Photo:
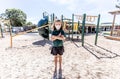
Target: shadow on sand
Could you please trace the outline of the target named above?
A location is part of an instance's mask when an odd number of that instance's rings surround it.
[[[101,59],[101,58],[110,58],[111,59],[112,58],[120,57],[120,55],[117,54],[107,49],[104,48],[100,46],[93,46],[94,45],[88,44],[88,43],[85,43],[86,45],[84,47],[87,51],[90,52],[92,55],[94,55],[97,59]],[[96,51],[96,50],[93,50],[93,48],[90,47],[97,47],[105,51],[108,52],[108,55],[105,54],[104,52],[101,52],[101,51]],[[102,56],[98,56],[98,54]],[[110,56],[110,54],[112,54],[112,56]],[[109,56],[108,56],[109,55]]]
[[[41,40],[31,43],[34,45],[39,45],[37,46],[41,45],[39,46],[45,46],[47,44],[52,45],[52,41],[48,40]]]

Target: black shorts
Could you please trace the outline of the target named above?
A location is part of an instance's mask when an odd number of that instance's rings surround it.
[[[56,55],[63,55],[64,49],[64,47],[62,46],[58,47],[52,47],[51,54]]]

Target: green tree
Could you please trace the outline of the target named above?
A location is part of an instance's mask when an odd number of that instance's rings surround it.
[[[5,14],[4,14],[6,17],[6,19],[9,19],[11,23],[12,26],[23,26],[26,22],[27,15],[22,11],[19,9],[6,9]]]
[[[33,25],[33,23],[31,22],[27,22],[26,25]]]

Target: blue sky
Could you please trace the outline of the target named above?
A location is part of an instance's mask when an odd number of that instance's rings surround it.
[[[111,11],[118,10],[115,6],[117,0],[0,0],[0,14],[3,13],[4,13],[5,9],[10,8],[15,8],[20,9],[26,13],[27,15],[27,21],[31,21],[36,24],[37,24],[37,22],[42,18],[42,14],[45,10],[46,11],[50,14],[53,13],[60,18],[60,17],[62,14],[67,17],[70,18],[72,18],[72,13],[77,14],[83,15],[81,14],[85,13],[89,15],[96,15],[101,14],[101,23],[104,22],[112,22],[113,18],[114,17],[107,12]],[[116,21],[119,25],[120,23],[120,17],[119,15],[116,19]]]

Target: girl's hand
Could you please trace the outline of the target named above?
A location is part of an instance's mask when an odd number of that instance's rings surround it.
[[[60,32],[58,36],[61,37],[61,33]]]
[[[57,39],[57,37],[55,36],[51,36],[51,40],[53,41]]]
[[[63,40],[64,42],[65,38],[62,34],[61,36],[56,36],[56,39],[61,40]]]
[[[65,41],[66,38],[62,35],[57,35],[59,36],[52,36],[51,39],[52,41],[56,40],[56,39]]]

